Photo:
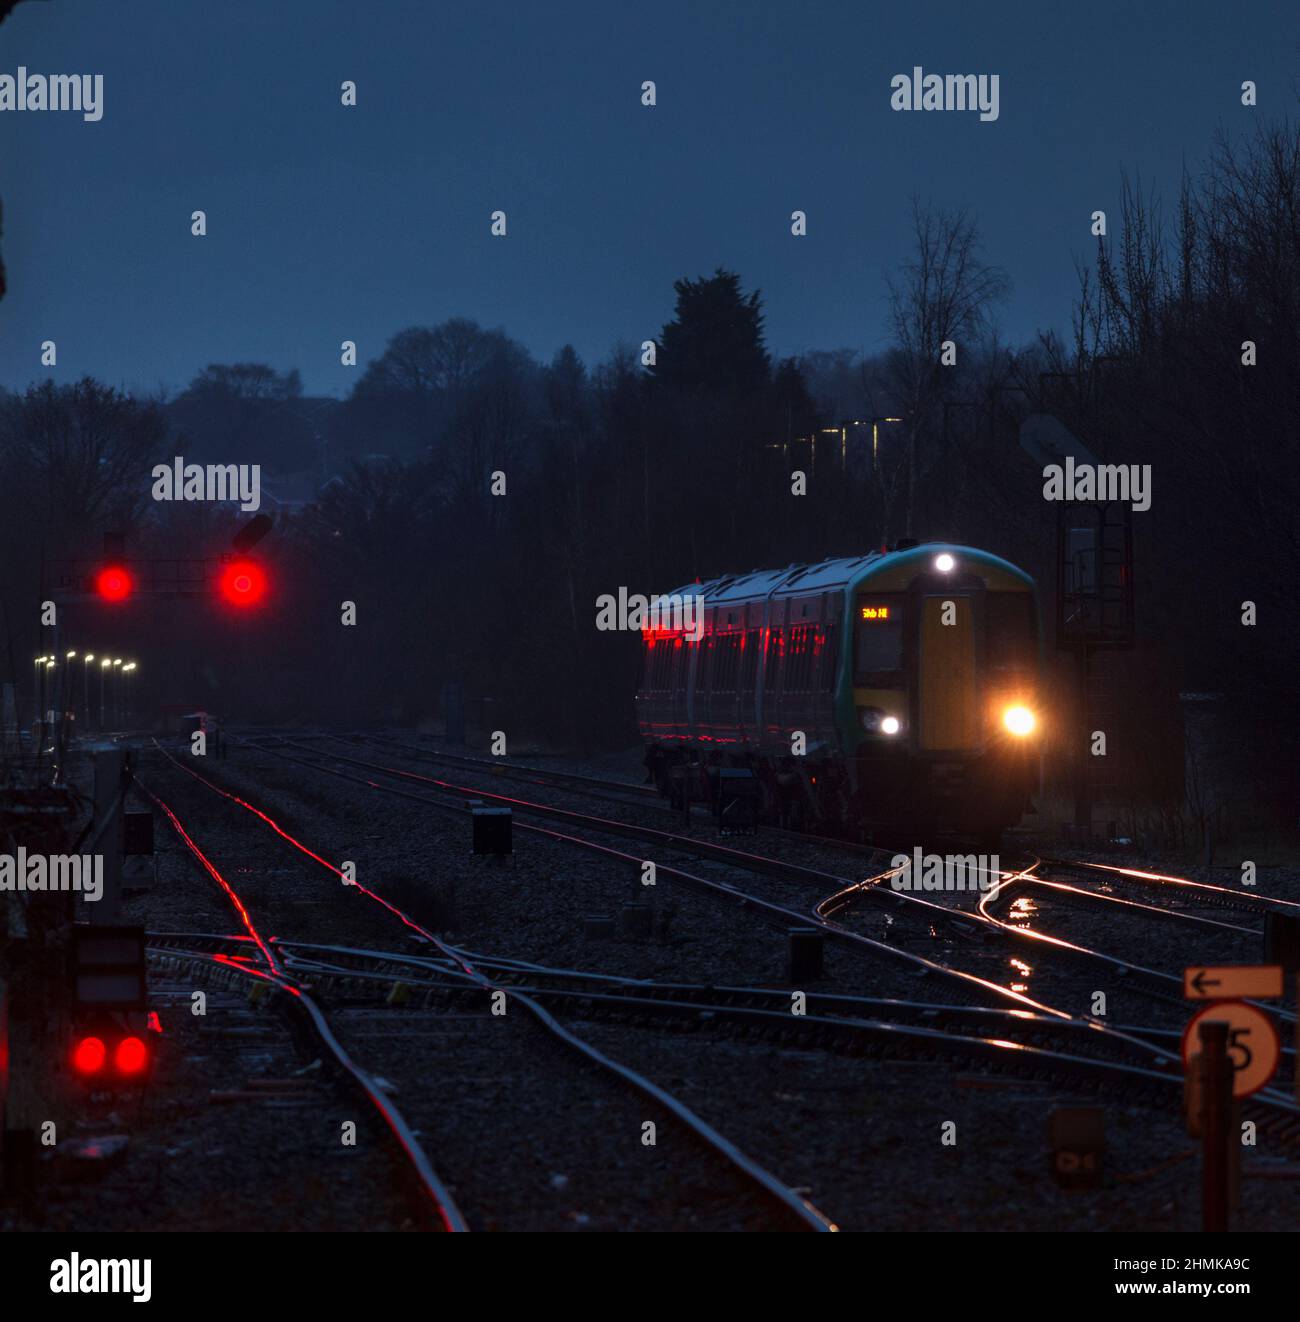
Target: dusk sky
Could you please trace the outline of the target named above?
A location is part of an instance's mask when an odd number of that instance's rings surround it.
[[[0,113],[0,185],[9,294],[0,305],[0,386],[92,376],[127,387],[180,389],[208,362],[255,361],[300,370],[308,393],[345,394],[395,330],[462,314],[504,329],[544,361],[568,341],[593,365],[619,340],[639,344],[672,317],[673,280],[727,266],[764,293],[769,346],[777,354],[846,347],[873,352],[885,345],[884,277],[909,256],[909,196],[971,209],[980,222],[986,258],[1007,268],[1014,288],[1000,315],[1004,339],[1020,345],[1042,327],[1066,328],[1094,209],[1106,209],[1114,232],[1122,170],[1157,188],[1171,217],[1181,167],[1199,168],[1219,129],[1233,136],[1296,111],[1295,4],[1107,3],[1093,6],[837,3],[348,4],[322,0],[309,23],[273,4],[21,3],[0,29],[0,73],[103,73],[104,115],[94,124],[73,113]],[[892,112],[889,80],[918,64],[927,72],[999,75],[1000,117],[986,124],[973,112]],[[341,340],[356,340],[361,367],[339,365]],[[40,368],[40,341],[57,341],[58,367]],[[339,105],[343,79],[358,83],[357,108]],[[1257,81],[1259,107],[1241,106],[1242,80]],[[489,215],[507,211],[508,237],[491,237]],[[808,237],[791,237],[792,210],[807,212]],[[190,236],[193,210],[207,212],[208,237]],[[658,105],[642,107],[641,83],[656,81]]]

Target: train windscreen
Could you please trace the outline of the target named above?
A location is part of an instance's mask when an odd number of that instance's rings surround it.
[[[857,599],[855,614],[855,683],[861,686],[888,687],[900,682],[902,677],[904,641],[903,598],[896,594],[879,594],[875,596],[862,595]]]
[[[1038,658],[1038,640],[1034,614],[1032,593],[1024,592],[987,592],[984,597],[986,665],[994,670],[1031,671],[1036,670]]]

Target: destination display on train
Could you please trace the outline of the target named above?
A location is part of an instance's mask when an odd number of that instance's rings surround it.
[[[890,607],[886,605],[863,605],[861,609],[861,618],[865,620],[878,621],[888,620],[890,616]]]

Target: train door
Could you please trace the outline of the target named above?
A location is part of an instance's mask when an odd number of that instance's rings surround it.
[[[922,752],[971,751],[980,743],[976,685],[975,643],[973,600],[968,596],[950,593],[924,597],[918,641],[919,748]]]

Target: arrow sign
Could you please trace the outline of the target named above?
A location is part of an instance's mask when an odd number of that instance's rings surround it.
[[[1184,972],[1184,998],[1191,1000],[1227,1000],[1273,998],[1281,998],[1283,993],[1283,968],[1279,965],[1259,966],[1198,966],[1186,968]]]

